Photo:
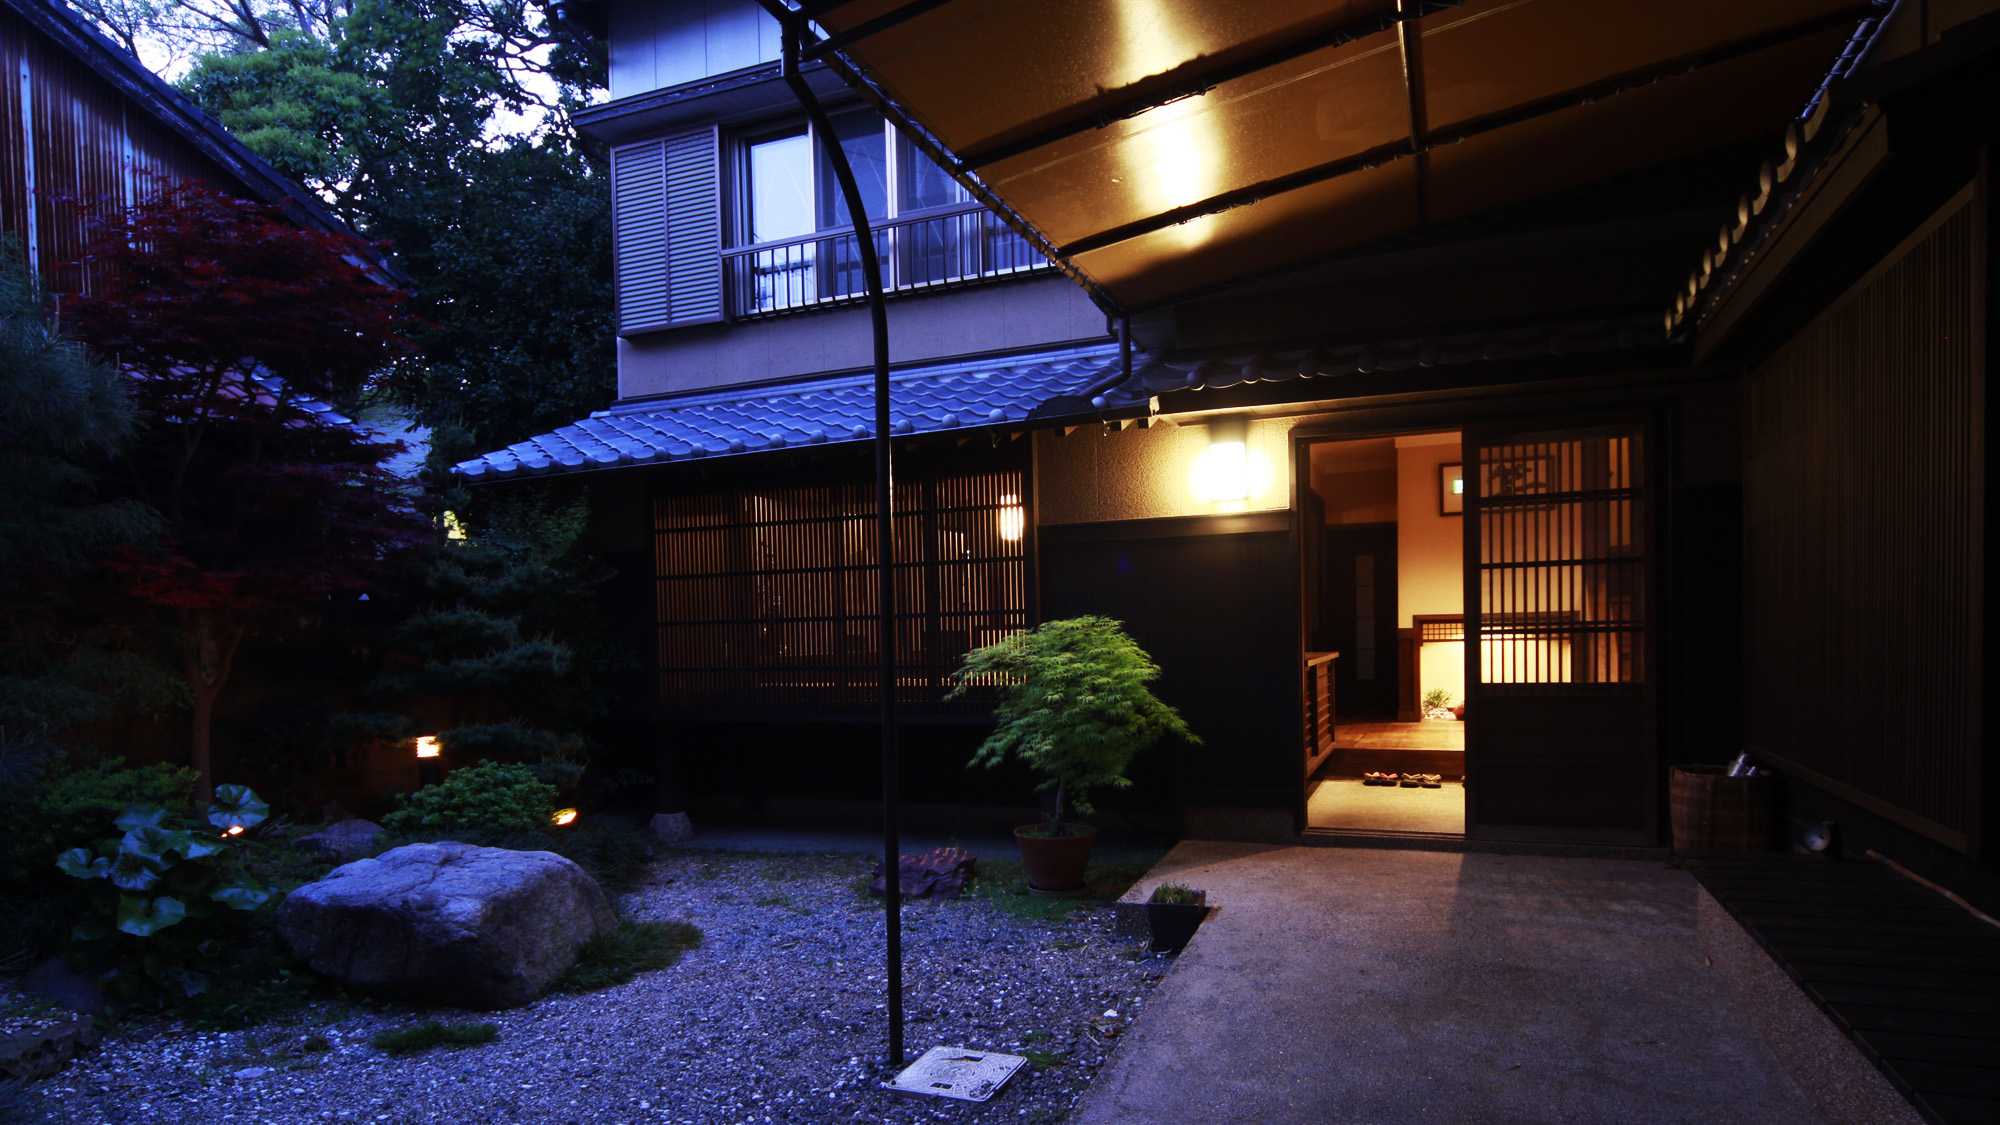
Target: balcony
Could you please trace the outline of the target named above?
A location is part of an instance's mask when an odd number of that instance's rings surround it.
[[[873,222],[872,229],[887,291],[894,293],[925,291],[1050,270],[1055,268],[1027,242],[987,210],[977,206]],[[722,251],[723,276],[733,318],[748,319],[861,300],[866,294],[857,240],[852,231],[832,231]]]

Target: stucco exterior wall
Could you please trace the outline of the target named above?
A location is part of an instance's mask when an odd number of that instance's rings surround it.
[[[1058,430],[1035,433],[1035,468],[1039,524],[1050,525],[1286,509],[1291,505],[1290,419],[1252,420],[1247,440],[1251,476],[1249,499],[1222,503],[1201,500],[1196,494],[1193,478],[1196,460],[1208,449],[1209,427],[1198,422],[1182,425],[1163,419],[1148,428],[1123,430],[1087,425],[1064,437]]]
[[[873,363],[872,338],[866,306],[853,306],[754,322],[715,324],[670,330],[618,341],[619,395],[625,399],[809,374],[866,368]],[[891,299],[888,308],[892,364],[1048,344],[1109,339],[1106,318],[1079,287],[1060,275]]]

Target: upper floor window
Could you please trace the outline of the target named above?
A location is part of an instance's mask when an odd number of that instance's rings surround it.
[[[837,142],[856,172],[888,288],[906,293],[1050,268],[1042,256],[871,111],[833,117],[831,137],[820,137],[803,122],[725,135],[713,126],[613,149],[613,213],[619,332],[625,336],[678,325],[769,315],[858,299],[866,292],[845,198],[833,173],[828,147]]]
[[[745,144],[746,218],[748,240],[752,242],[776,241],[808,234],[815,230],[811,141],[803,130],[754,140]]]
[[[829,148],[837,143],[848,159],[874,232],[886,287],[901,290],[926,289],[1036,268],[1047,264],[1026,242],[970,198],[966,190],[875,114],[861,111],[832,118],[833,137],[818,137],[807,127],[744,135],[737,147],[739,219],[733,224],[734,247],[723,254],[726,287],[736,316],[763,315],[853,298],[865,292],[861,264],[846,199],[835,174]]]

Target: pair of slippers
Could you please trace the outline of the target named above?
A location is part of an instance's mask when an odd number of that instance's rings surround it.
[[[1427,774],[1368,771],[1363,774],[1363,784],[1369,786],[1441,788],[1441,775]]]

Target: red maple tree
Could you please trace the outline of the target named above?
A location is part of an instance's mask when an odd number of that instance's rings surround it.
[[[98,207],[85,273],[96,281],[90,292],[65,297],[65,321],[78,338],[126,372],[143,422],[123,460],[120,490],[154,506],[166,520],[167,538],[157,550],[126,552],[111,564],[137,599],[164,612],[178,628],[182,666],[193,692],[190,764],[202,775],[197,798],[205,803],[212,790],[211,731],[214,708],[244,637],[264,623],[309,614],[338,591],[366,591],[392,548],[425,535],[428,526],[382,464],[403,447],[377,439],[333,412],[328,403],[352,401],[405,350],[403,294],[365,272],[375,254],[357,239],[291,227],[274,210],[189,184],[165,184],[130,211]]]

